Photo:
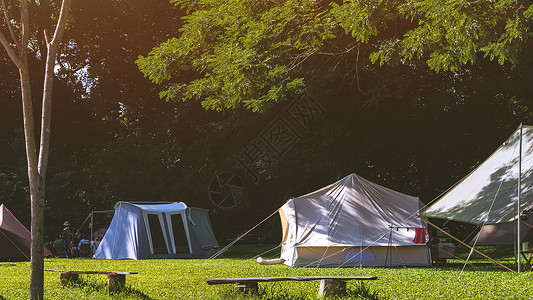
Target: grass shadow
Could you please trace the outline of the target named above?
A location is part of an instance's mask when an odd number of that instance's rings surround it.
[[[262,253],[261,257],[268,258],[279,258],[280,254],[280,250],[278,245],[270,244],[246,244],[242,245],[236,244],[226,250],[223,254],[223,258],[230,259],[250,259]]]
[[[108,286],[106,283],[102,283],[86,280],[80,278],[75,282],[69,284],[69,287],[77,288],[81,289],[84,293],[88,294],[93,293],[107,294],[108,292],[107,290]],[[153,298],[141,291],[133,288],[129,286],[125,286],[119,293],[115,293],[112,295],[120,299],[124,298],[146,300],[153,300]]]
[[[382,300],[387,299],[387,297],[381,296],[381,291],[379,290],[373,290],[362,282],[355,288],[351,289],[347,289],[347,295],[339,299],[355,299],[376,300]]]
[[[471,249],[465,246],[460,245],[455,249],[453,258],[447,259],[447,263],[438,265],[431,266],[438,269],[453,270],[458,270],[471,271],[483,271],[496,272],[505,271],[506,269],[494,262],[478,253],[474,252],[470,253]],[[475,249],[480,251],[491,258],[512,270],[516,270],[516,257],[515,251],[512,245],[506,245],[502,246],[476,246]]]
[[[1,262],[0,265],[0,267],[15,267],[16,265],[15,263],[7,262]]]
[[[266,287],[259,286],[257,293],[251,295],[238,292],[234,290],[227,290],[219,294],[219,299],[230,300],[287,300],[315,300],[318,296],[318,290],[316,290],[316,294],[312,293],[308,294],[303,293],[299,294],[284,289],[281,284],[277,283]],[[381,295],[383,293],[379,290],[374,290],[367,286],[362,282],[355,287],[346,290],[346,294],[341,296],[329,297],[327,299],[349,300],[353,299],[376,300],[385,300],[389,298]]]
[[[125,287],[117,296],[120,298],[127,298],[125,297],[132,298],[146,300],[153,300],[156,298],[153,298],[141,291],[130,287]]]
[[[7,300],[7,298],[4,298],[1,294],[0,296],[0,300]]]
[[[259,255],[266,259],[275,259],[280,257],[280,250],[275,244],[235,244],[224,252],[222,258],[229,260],[243,260],[247,261],[254,260]],[[504,246],[477,246],[475,248],[509,268],[515,271],[516,267],[516,262],[514,248],[511,244]],[[479,254],[474,252],[470,258],[465,269],[471,271],[490,271],[499,272],[505,269]],[[454,257],[448,260],[446,264],[442,265],[435,265],[428,267],[449,270],[462,270],[471,250],[467,247],[459,245],[455,250]]]

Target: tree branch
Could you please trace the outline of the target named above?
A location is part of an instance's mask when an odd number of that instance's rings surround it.
[[[6,22],[6,26],[7,26],[14,43],[16,46],[16,47],[20,49],[20,45],[14,33],[12,25],[10,21],[10,18],[8,14],[7,6],[5,2],[5,0],[1,0],[2,8],[3,8],[4,16]]]
[[[356,65],[355,69],[356,75],[356,81],[358,90],[364,95],[366,96],[366,93],[361,89],[359,77],[359,65],[360,47],[361,43],[358,43],[357,48]]]
[[[63,0],[58,23],[57,23],[53,38],[50,42],[46,30],[44,33],[47,46],[47,54],[45,66],[45,75],[43,87],[42,109],[41,124],[41,134],[39,154],[38,169],[40,175],[45,182],[47,169],[49,152],[50,140],[51,114],[53,82],[54,76],[54,70],[56,63],[56,56],[66,25],[71,4],[71,0]]]
[[[21,39],[20,52],[20,56],[23,61],[24,62],[23,58],[27,56],[28,51],[29,35],[31,29],[30,28],[29,13],[28,0],[21,0]]]
[[[50,44],[50,41],[48,31],[49,30],[45,29],[43,31],[43,35],[48,49],[48,45]]]
[[[287,74],[304,62],[308,58],[317,52],[317,50],[313,50],[308,52],[302,53],[298,55],[293,59],[289,65],[287,71],[286,69],[285,74]]]
[[[63,0],[60,14],[58,23],[57,23],[53,38],[51,42],[50,43],[50,47],[57,47],[61,40],[64,33],[69,12],[71,4],[71,0]]]
[[[17,56],[16,52],[11,46],[2,32],[0,32],[0,41],[7,52],[9,57],[10,57],[13,62],[17,67],[18,69],[22,68],[23,64],[21,59]]]

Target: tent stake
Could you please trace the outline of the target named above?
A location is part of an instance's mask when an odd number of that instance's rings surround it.
[[[459,239],[450,234],[429,221],[429,220],[422,217],[419,217],[423,220],[434,227],[438,230],[442,232],[446,235],[455,240],[461,244],[467,247],[486,258],[506,269],[512,272],[517,272],[513,270],[504,265],[497,261],[491,258],[485,254],[471,246],[465,243]]]

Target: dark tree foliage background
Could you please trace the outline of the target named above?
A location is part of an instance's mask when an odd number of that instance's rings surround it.
[[[168,101],[160,98],[161,86],[145,78],[135,62],[140,55],[146,56],[153,48],[173,37],[180,38],[186,9],[163,0],[82,0],[74,2],[71,19],[62,47],[54,92],[52,143],[47,185],[46,232],[51,240],[59,233],[63,222],[67,220],[80,227],[91,210],[110,210],[117,201],[183,201],[188,205],[209,209],[220,243],[253,226],[280,207],[287,199],[313,191],[354,172],[379,184],[420,198],[426,204],[464,176],[498,147],[522,123],[533,124],[532,95],[533,49],[530,42],[524,44],[514,63],[493,61],[481,54],[456,69],[437,72],[415,58],[405,65],[395,63],[379,65],[370,61],[371,46],[361,46],[361,53],[350,52],[337,72],[327,72],[333,61],[324,56],[311,56],[292,79],[299,86],[298,75],[306,75],[305,91],[320,107],[323,113],[304,128],[292,128],[299,134],[293,145],[273,161],[257,160],[252,166],[258,177],[251,176],[238,162],[280,117],[286,118],[288,107],[298,99],[298,93],[287,92],[280,103],[268,98],[268,109],[259,114],[237,105],[235,109],[218,111],[205,110],[199,101]],[[19,90],[16,69],[3,53],[0,57],[0,199],[28,228],[30,219]],[[234,209],[221,209],[210,203],[207,188],[216,173],[233,172],[244,180],[244,200]],[[258,230],[264,241],[279,242],[279,220],[273,218]],[[330,49],[340,49],[354,38],[335,31],[338,38],[325,41]],[[184,70],[179,77],[188,81],[200,78],[195,70]],[[37,77],[41,62],[36,49],[32,62]],[[353,64],[358,58],[362,67],[356,72]],[[81,232],[87,235],[89,231],[85,226]],[[317,25],[308,20],[310,27]]]

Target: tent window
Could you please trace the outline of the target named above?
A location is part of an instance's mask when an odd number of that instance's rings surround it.
[[[153,254],[168,254],[168,252],[163,233],[160,221],[159,220],[159,216],[155,214],[147,214],[150,231],[152,244],[153,248]]]
[[[176,253],[189,253],[189,248],[186,234],[181,214],[170,215],[171,220],[173,236],[175,245]]]

